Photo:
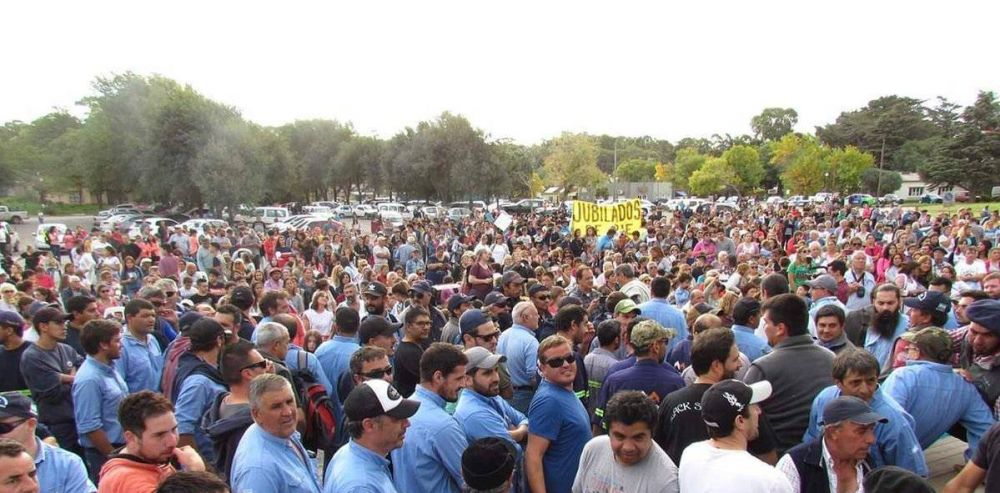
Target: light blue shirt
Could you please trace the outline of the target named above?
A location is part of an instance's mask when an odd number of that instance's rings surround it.
[[[733,324],[732,329],[734,334],[734,338],[740,352],[746,355],[751,362],[771,352],[771,348],[766,341],[757,336],[754,328],[737,324]]]
[[[338,382],[341,374],[349,370],[350,358],[360,347],[356,339],[346,336],[334,335],[331,339],[321,344],[314,354],[306,357],[310,360],[310,370],[319,372],[316,378],[321,378],[329,382]],[[336,386],[323,383],[324,387],[328,389],[328,393],[334,402],[340,403]],[[286,357],[286,363],[293,364],[289,360],[294,356],[291,348]],[[299,365],[295,354],[295,366]],[[316,361],[314,370],[311,362]]]
[[[922,447],[927,448],[956,423],[961,423],[967,431],[969,449],[966,453],[966,459],[976,450],[980,439],[995,422],[991,412],[974,386],[952,370],[950,365],[926,361],[912,361],[906,361],[906,366],[895,369],[884,382],[883,389],[915,418],[916,433]]]
[[[929,472],[923,451],[915,432],[914,418],[888,394],[884,393],[883,388],[877,388],[870,404],[875,412],[888,419],[887,423],[877,424],[875,430],[876,441],[869,449],[869,460],[873,468],[892,465],[906,469],[923,477],[928,477]],[[802,441],[808,442],[821,436],[819,424],[824,409],[828,403],[842,394],[839,388],[834,385],[822,390],[813,401],[810,413],[810,420]]]
[[[864,349],[871,353],[878,361],[883,375],[887,372],[891,364],[890,360],[895,340],[907,330],[908,324],[908,318],[900,314],[899,320],[893,336],[889,339],[883,338],[870,327],[865,336]]]
[[[638,305],[643,317],[654,320],[665,328],[671,329],[676,333],[669,341],[668,353],[680,341],[687,339],[689,333],[684,315],[679,309],[669,304],[666,299],[658,298],[651,298],[650,300]]]
[[[462,391],[459,397],[454,416],[457,421],[462,425],[467,439],[470,443],[480,438],[489,437],[496,437],[505,439],[511,442],[520,453],[521,449],[520,445],[512,440],[508,431],[512,428],[528,423],[527,416],[514,408],[499,396],[487,397],[467,387]]]
[[[233,459],[231,481],[233,493],[320,493],[321,489],[317,477],[316,466],[301,443],[298,432],[287,439],[278,437],[267,432],[255,423],[248,428],[240,441]]]
[[[80,445],[89,448],[95,447],[86,434],[98,430],[103,430],[111,444],[124,444],[123,430],[118,420],[117,411],[120,403],[128,394],[128,386],[112,366],[102,363],[91,356],[87,356],[75,377],[72,389],[74,412]]]
[[[817,337],[817,332],[815,323],[816,315],[821,307],[828,305],[832,305],[837,306],[842,309],[845,315],[849,312],[846,307],[836,296],[827,296],[813,301],[809,310],[808,329],[811,335],[815,338]]]
[[[126,382],[130,393],[135,393],[144,390],[149,390],[155,392],[159,391],[164,356],[158,342],[152,334],[147,334],[145,343],[141,342],[126,330],[122,339],[122,353],[120,358],[114,361],[114,365],[117,371]]]
[[[515,323],[500,335],[497,347],[497,354],[503,354],[507,359],[507,365],[511,379],[513,387],[534,386],[537,381],[537,352],[539,343],[533,330]]]
[[[385,458],[351,440],[348,444],[337,451],[328,467],[324,483],[323,493],[398,493],[392,481],[389,461]]]
[[[445,411],[446,402],[442,397],[418,384],[411,398],[421,402],[419,409],[410,420],[410,426],[406,431],[406,436],[402,447],[391,452],[394,475],[394,483],[399,491],[409,493],[442,493],[446,492],[459,493],[464,486],[461,464],[462,454],[468,445],[465,433],[457,420]]]
[[[206,462],[214,462],[215,457],[212,442],[210,438],[200,425],[202,418],[214,401],[218,393],[226,391],[226,388],[202,374],[195,373],[190,375],[182,382],[175,407],[176,418],[179,434],[193,434],[198,451]]]
[[[34,460],[37,472],[37,478],[39,485],[39,491],[47,493],[92,493],[97,491],[96,486],[89,479],[86,468],[81,458],[75,454],[43,442],[36,437],[35,441],[37,450]]]

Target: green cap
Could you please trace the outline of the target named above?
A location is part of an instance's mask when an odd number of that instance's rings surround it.
[[[615,304],[615,314],[624,313],[636,312],[636,314],[641,314],[641,310],[639,309],[637,305],[632,299],[627,298]]]
[[[935,327],[928,327],[917,331],[909,331],[900,336],[903,340],[916,345],[923,355],[933,359],[938,362],[946,362],[950,360],[952,355],[952,341],[950,335],[946,330]]]

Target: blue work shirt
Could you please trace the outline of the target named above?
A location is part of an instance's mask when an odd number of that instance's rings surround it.
[[[601,388],[595,410],[594,425],[603,426],[604,409],[611,398],[618,392],[625,390],[639,390],[644,392],[658,405],[669,393],[684,388],[686,384],[677,370],[673,366],[657,363],[651,359],[637,360],[633,366],[614,373],[607,376]]]
[[[446,402],[442,397],[418,384],[410,398],[421,402],[419,409],[410,419],[410,426],[406,431],[406,436],[402,447],[391,452],[394,474],[394,482],[398,491],[410,493],[439,493],[448,492],[459,493],[464,486],[461,463],[462,454],[468,445],[465,433],[457,420],[445,411]]]
[[[81,458],[75,454],[43,442],[39,438],[35,437],[37,451],[34,460],[37,472],[37,480],[39,484],[39,491],[49,493],[92,493],[97,491],[96,486],[89,479],[86,468]]]
[[[670,339],[668,346],[668,353],[678,342],[687,338],[689,333],[684,315],[678,308],[671,306],[666,299],[658,298],[651,298],[650,300],[638,305],[641,311],[642,316],[656,321],[663,327],[673,330],[676,333]]]
[[[120,403],[128,394],[127,385],[111,365],[105,364],[88,355],[76,375],[72,388],[72,394],[74,405],[74,416],[81,446],[89,448],[95,447],[86,434],[98,430],[103,430],[111,444],[124,444],[123,430],[118,420],[117,412]]]
[[[870,327],[865,335],[864,349],[871,353],[878,361],[883,373],[886,373],[888,368],[892,368],[890,360],[892,353],[895,340],[907,330],[908,326],[908,318],[900,314],[899,321],[892,337],[887,339],[880,336]]]
[[[316,370],[320,371],[321,375],[317,375],[317,378],[323,378],[328,382],[338,382],[341,374],[349,370],[350,361],[351,357],[360,347],[356,339],[347,336],[335,335],[329,340],[320,345],[314,354],[306,357],[316,361]],[[332,393],[328,392],[333,401],[340,402],[336,386],[333,386]],[[286,360],[291,366],[292,351],[290,348]],[[297,368],[297,354],[295,356],[296,360],[295,365]],[[315,371],[310,363],[310,370]],[[323,384],[326,389],[331,387]]]
[[[387,459],[351,440],[337,451],[328,466],[324,482],[323,493],[339,493],[343,492],[362,493],[397,493],[390,471],[390,463]]]
[[[466,388],[460,394],[454,415],[455,419],[462,425],[469,444],[477,439],[487,437],[496,437],[505,439],[511,442],[520,454],[521,450],[520,444],[513,441],[509,433],[510,429],[528,423],[527,416],[514,408],[500,396],[488,397],[478,393],[470,388]]]
[[[579,460],[586,444],[592,436],[589,417],[586,409],[572,390],[554,384],[546,380],[542,380],[528,410],[529,433],[544,438],[550,442],[542,460],[546,491],[550,493],[570,493],[579,465]]]
[[[771,348],[766,341],[757,336],[754,328],[737,324],[733,324],[732,329],[736,343],[740,352],[746,355],[751,362],[771,352]]]
[[[947,319],[945,323],[942,328],[948,331],[953,331],[959,327],[959,323],[955,314],[954,310],[949,310]]]
[[[278,437],[269,433],[255,423],[247,429],[239,443],[233,459],[231,482],[233,493],[320,493],[321,489],[318,482],[316,466],[301,442],[297,431],[288,439]]]
[[[500,335],[496,353],[504,355],[507,359],[507,365],[512,385],[516,387],[534,386],[537,381],[537,352],[539,344],[534,332],[530,329],[516,323]]]
[[[976,450],[980,439],[995,422],[993,415],[974,386],[952,370],[951,365],[919,360],[906,361],[906,366],[895,369],[885,381],[882,388],[915,418],[915,431],[922,447],[926,449],[958,422],[967,430],[968,445],[966,459]]]
[[[193,373],[182,382],[175,406],[175,414],[179,434],[189,434],[194,436],[196,446],[203,459],[207,462],[214,462],[215,457],[213,444],[211,439],[201,427],[202,418],[209,408],[213,404],[218,393],[226,391],[227,389],[206,376],[198,373]]]
[[[876,441],[869,449],[869,461],[872,468],[876,468],[891,465],[903,468],[923,477],[928,477],[929,472],[923,451],[915,432],[914,418],[888,394],[884,393],[883,388],[877,388],[870,403],[873,411],[888,419],[887,423],[877,424],[875,428]],[[822,390],[813,401],[810,413],[810,420],[802,441],[809,442],[821,436],[819,423],[824,409],[829,402],[842,395],[841,391],[835,384]]]
[[[141,341],[126,330],[122,338],[122,355],[113,363],[116,369],[126,382],[130,393],[135,393],[144,390],[158,392],[160,388],[161,375],[164,358],[163,353],[157,340],[152,334],[147,334],[145,343]]]

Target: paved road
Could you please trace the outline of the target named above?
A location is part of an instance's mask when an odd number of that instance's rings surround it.
[[[33,217],[21,224],[12,226],[19,236],[22,250],[29,244],[34,245],[34,240],[38,225],[37,218]],[[74,229],[79,225],[89,230],[93,223],[93,216],[46,216],[44,219],[46,223],[62,223]]]

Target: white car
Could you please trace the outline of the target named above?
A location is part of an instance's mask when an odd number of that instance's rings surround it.
[[[426,206],[420,209],[420,211],[426,219],[444,219],[447,214],[447,209],[437,206]]]
[[[354,212],[355,216],[362,218],[373,218],[379,213],[374,206],[367,204],[358,204],[354,206]]]
[[[455,221],[460,221],[472,215],[472,211],[467,208],[456,207],[448,209],[447,214],[448,219]]]
[[[413,219],[413,215],[411,211],[406,208],[403,204],[395,203],[384,203],[378,205],[378,213],[379,217],[385,220],[385,214],[388,212],[395,212],[399,213],[403,220]]]
[[[35,237],[35,246],[36,250],[41,250],[48,251],[50,248],[48,244],[46,236],[49,230],[53,227],[57,230],[60,241],[68,229],[67,225],[62,223],[44,223],[37,226]]]
[[[828,192],[819,192],[810,197],[809,200],[813,203],[820,204],[828,201],[833,198],[833,194]]]
[[[809,199],[801,195],[795,195],[788,198],[786,202],[793,206],[802,206],[807,205],[810,201]]]
[[[178,226],[178,223],[173,219],[162,217],[148,217],[134,223],[128,230],[128,237],[131,239],[139,238],[144,229],[155,232],[161,222],[165,224],[168,227]]]
[[[771,196],[766,199],[765,203],[769,205],[779,205],[785,202],[785,201],[782,197],[778,196]]]
[[[313,205],[302,207],[302,214],[323,215],[327,215],[325,216],[333,215],[333,209],[329,207],[325,206]]]
[[[379,216],[383,224],[383,229],[395,229],[401,227],[405,224],[404,219],[401,213],[396,211],[386,210],[388,211],[380,211]]]
[[[223,229],[229,227],[228,223],[222,220],[214,219],[191,219],[179,224],[188,230],[192,230],[196,231],[198,235],[204,235],[206,228]]]
[[[354,210],[352,206],[344,204],[337,207],[333,210],[335,216],[341,219],[354,216]]]

